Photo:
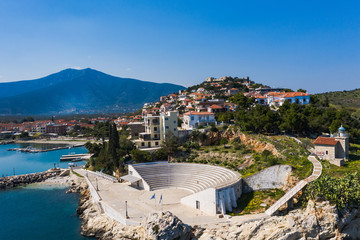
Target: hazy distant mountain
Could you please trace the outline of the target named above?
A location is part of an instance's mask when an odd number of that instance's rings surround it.
[[[24,115],[57,114],[90,113],[126,112],[136,110],[146,102],[152,102],[157,100],[160,96],[165,95],[185,89],[183,86],[165,83],[156,83],[127,78],[123,78],[115,77],[89,68],[81,70],[67,69],[40,79],[24,81],[4,83],[0,83],[0,115]]]

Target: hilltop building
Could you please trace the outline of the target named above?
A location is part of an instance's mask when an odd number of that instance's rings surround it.
[[[184,112],[182,128],[187,130],[191,130],[196,128],[201,125],[205,126],[209,126],[211,124],[216,124],[216,122],[214,113],[210,112],[200,112],[190,111],[185,113]]]
[[[138,133],[140,139],[134,140],[134,142],[140,150],[154,150],[160,147],[161,143],[165,140],[166,136],[169,131],[177,137],[178,137],[178,111],[172,111],[170,112],[164,113],[160,115],[152,115],[150,114],[144,117],[145,128],[145,132]]]
[[[326,159],[331,163],[338,166],[343,166],[345,159],[349,159],[349,134],[345,133],[345,128],[341,126],[338,130],[338,133],[333,135],[332,137],[327,137],[319,136],[313,143],[315,146],[315,152],[317,156],[321,159]]]
[[[262,94],[257,92],[250,92],[243,95],[256,98],[255,99],[258,104],[267,105],[271,106],[278,107],[284,104],[286,101],[290,103],[296,103],[301,105],[305,105],[310,103],[310,95],[309,93],[297,92],[270,92]]]

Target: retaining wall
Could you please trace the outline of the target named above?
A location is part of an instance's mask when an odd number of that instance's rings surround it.
[[[282,188],[286,182],[288,177],[292,170],[292,167],[288,165],[277,165],[265,169],[255,174],[243,179],[243,193],[248,193],[254,191],[260,190],[264,190],[278,188]]]

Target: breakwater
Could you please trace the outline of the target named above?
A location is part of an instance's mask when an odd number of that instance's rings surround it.
[[[19,151],[29,153],[39,153],[53,151],[65,149],[69,149],[73,148],[80,147],[84,146],[84,144],[79,144],[77,145],[69,146],[55,147],[47,149],[41,149],[29,147],[25,148],[10,148],[6,150],[8,151]]]
[[[9,189],[17,186],[34,183],[41,182],[49,178],[55,177],[61,173],[61,169],[51,169],[43,172],[27,174],[3,177],[0,178],[0,189]]]

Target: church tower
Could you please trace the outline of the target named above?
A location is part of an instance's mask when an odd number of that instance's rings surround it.
[[[337,149],[336,154],[337,155],[336,158],[343,158],[348,159],[349,157],[349,133],[348,135],[345,131],[345,129],[342,125],[338,130],[338,134],[335,135],[335,139],[340,142],[341,146],[341,149]]]

